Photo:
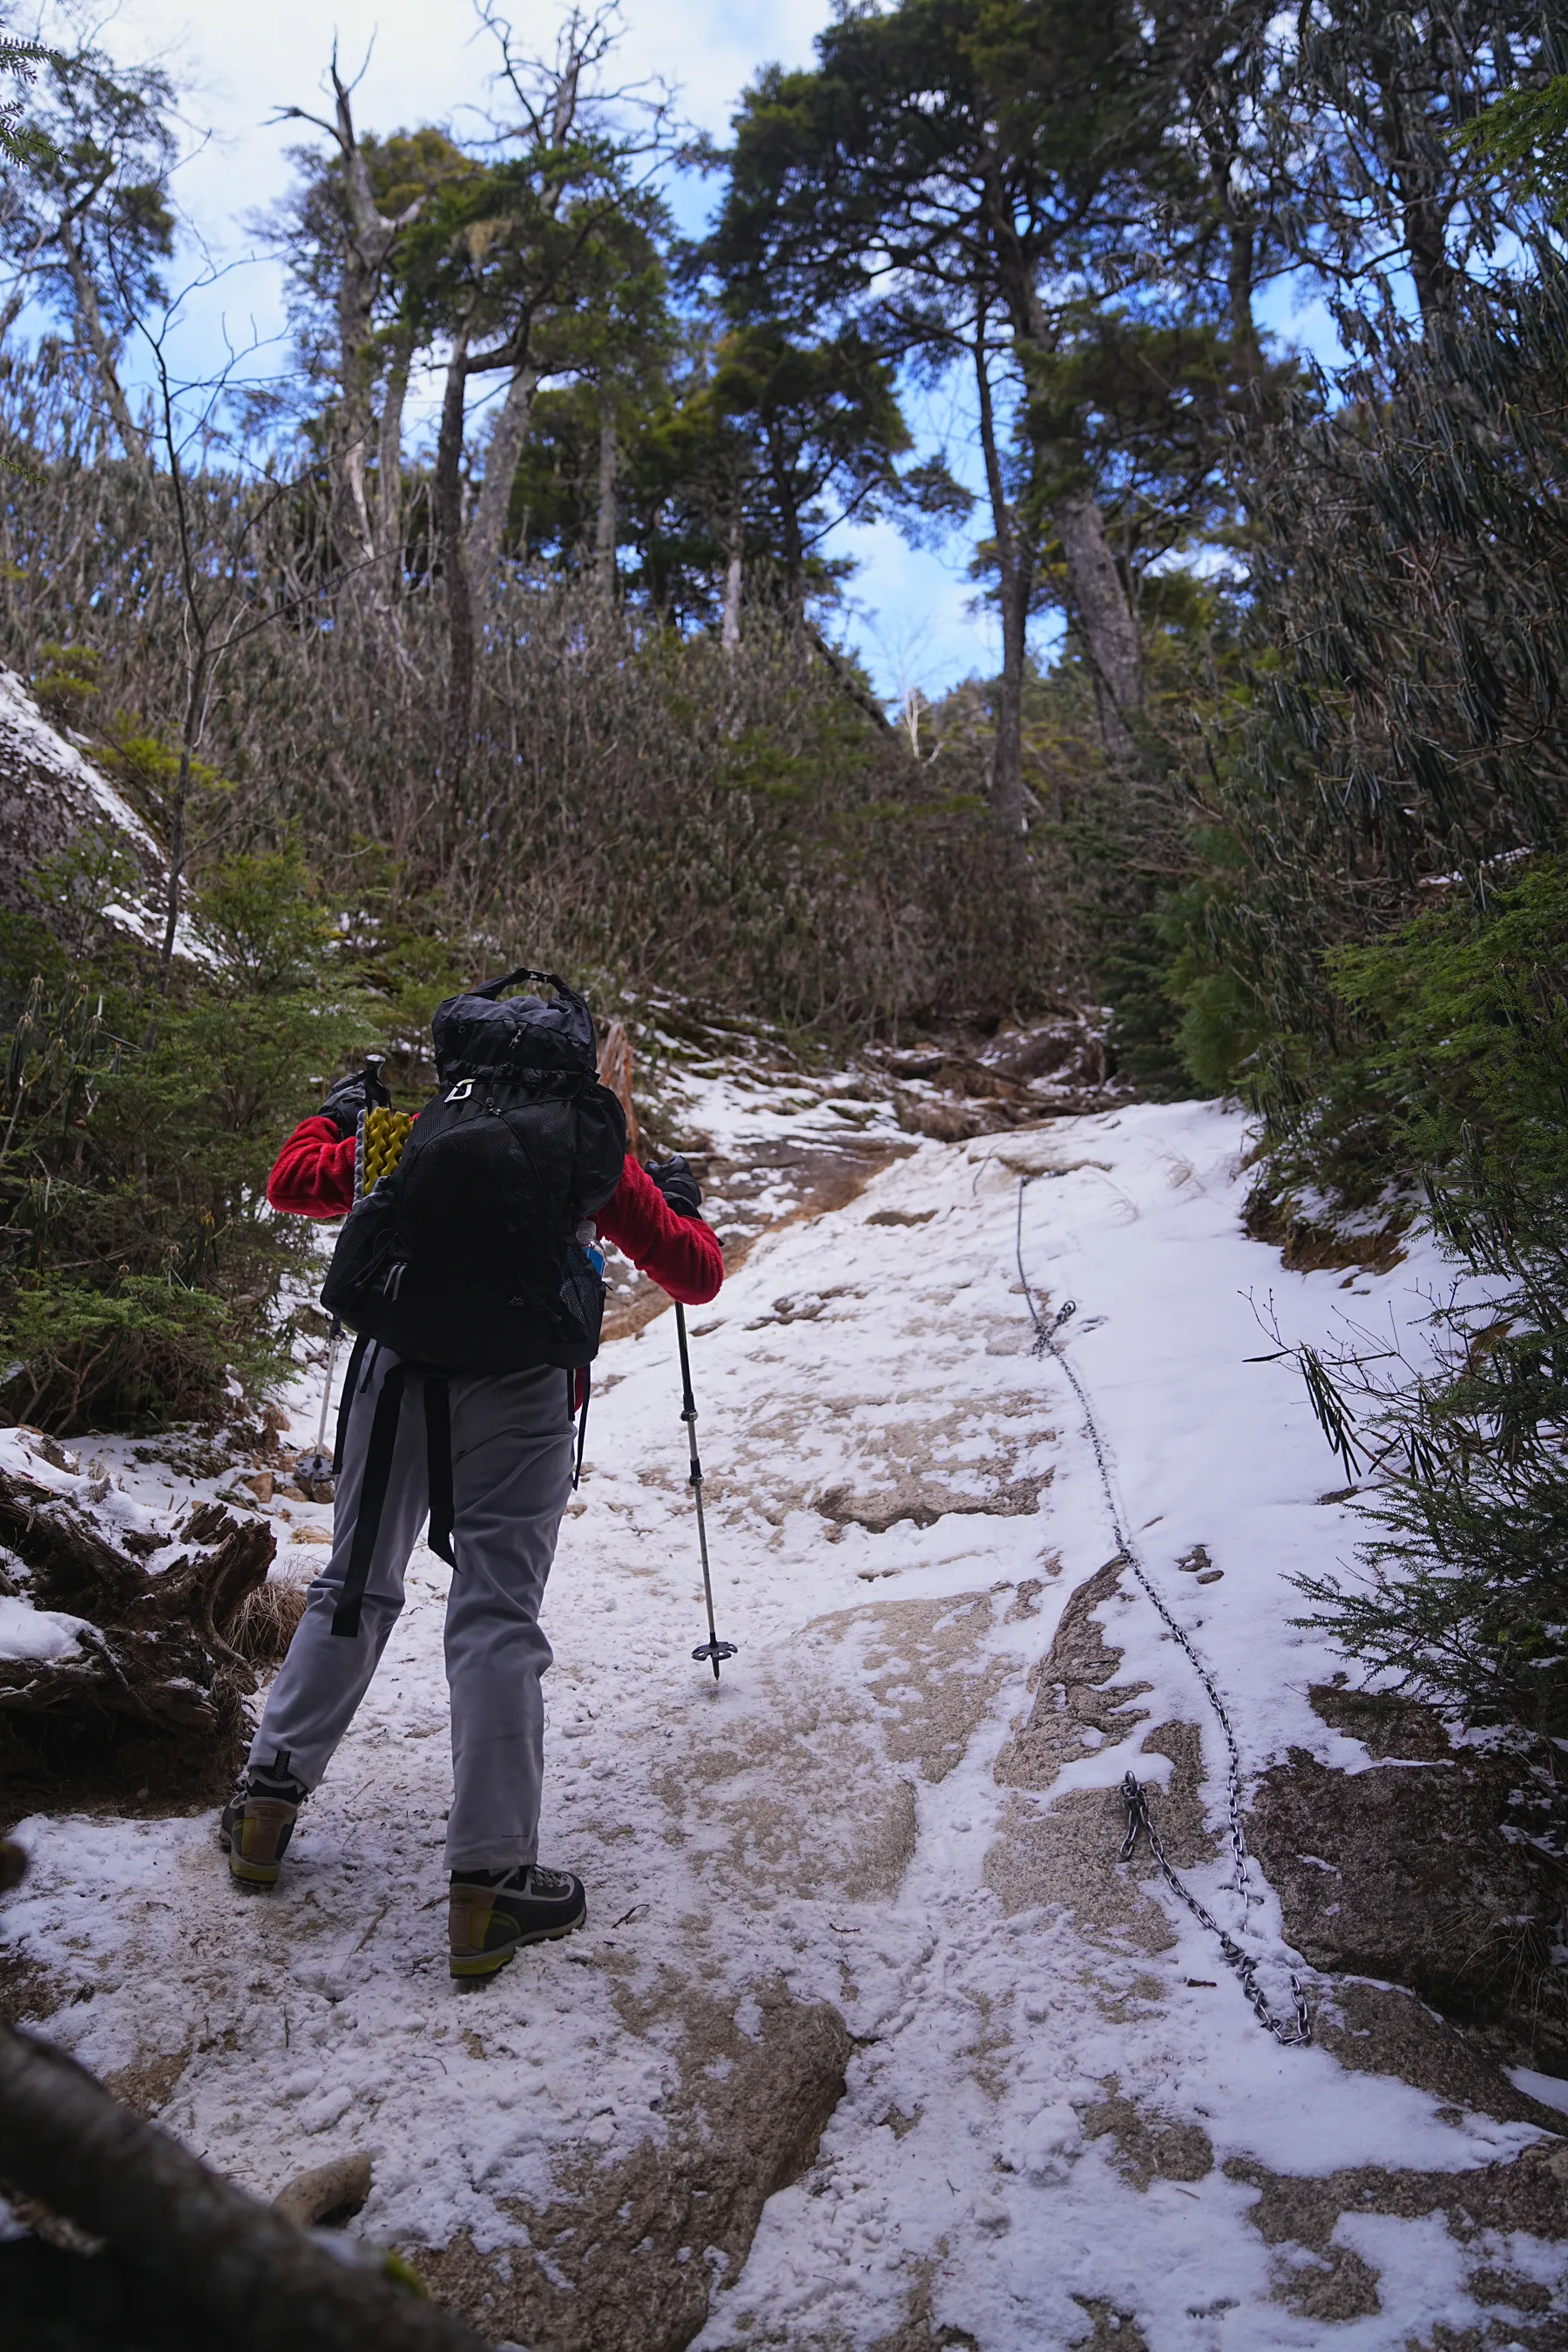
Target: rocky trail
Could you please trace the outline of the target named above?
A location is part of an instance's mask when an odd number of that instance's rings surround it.
[[[447,1570],[421,1551],[381,1676],[300,1831],[276,1896],[242,1898],[223,1875],[210,1811],[34,1813],[28,1878],[0,1907],[0,1938],[41,2028],[235,2180],[269,2197],[303,2168],[368,2154],[374,2184],[352,2230],[397,2248],[490,2339],[563,2352],[1098,2347],[1568,2347],[1568,2088],[1548,2026],[1530,2016],[1521,1952],[1554,1929],[1526,1857],[1499,1833],[1499,1767],[1417,1709],[1358,1697],[1300,1612],[1290,1577],[1348,1558],[1356,1527],[1297,1374],[1259,1329],[1269,1297],[1287,1340],[1331,1335],[1338,1314],[1418,1316],[1424,1265],[1295,1274],[1242,1229],[1246,1122],[1214,1106],[1111,1108],[1039,1122],[1015,1085],[1002,1114],[943,1141],[936,1091],[916,1073],[852,1093],[716,1058],[670,1077],[666,1116],[699,1137],[735,1269],[715,1306],[691,1317],[721,1634],[740,1645],[719,1686],[689,1654],[704,1633],[671,1320],[626,1286],[595,1385],[587,1459],[551,1585],[544,1855],[587,1879],[589,1927],[462,1995],[446,1975],[440,1835],[449,1783],[440,1633]],[[1058,1362],[1038,1353],[1015,1256],[1026,1276],[1084,1385],[1140,1564],[1224,1695],[1244,1771],[1249,1900],[1233,1886],[1225,1738],[1200,1680],[1116,1547],[1084,1414]],[[1288,2015],[1292,1965],[1311,2005],[1312,2046],[1284,2047],[1259,2027],[1218,1945],[1163,1885],[1146,1849],[1120,1862],[1131,1769],[1184,1881],[1257,1958],[1270,2004]],[[98,1466],[152,1514],[235,1487],[172,1472],[119,1445]],[[306,1575],[326,1509],[272,1498],[278,1579]],[[65,1496],[86,1483],[10,1432],[5,1448]],[[314,1374],[295,1397],[294,1440],[314,1436]]]

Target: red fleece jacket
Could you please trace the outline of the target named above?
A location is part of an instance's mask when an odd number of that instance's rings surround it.
[[[723,1280],[723,1260],[718,1239],[704,1223],[674,1213],[636,1160],[627,1155],[616,1192],[595,1218],[599,1233],[675,1299],[689,1306],[704,1305],[717,1295]],[[277,1211],[321,1219],[344,1216],[353,1202],[354,1139],[340,1139],[334,1120],[319,1113],[302,1121],[282,1149],[268,1181],[268,1200]]]

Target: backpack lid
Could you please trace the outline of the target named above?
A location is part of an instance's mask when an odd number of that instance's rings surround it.
[[[576,1076],[597,1076],[597,1050],[593,1021],[584,999],[555,974],[522,968],[445,1001],[436,1011],[432,1024],[438,1078],[443,1085],[458,1077],[527,1072],[564,1072]],[[552,1002],[530,994],[502,1003],[503,991],[523,980],[545,981],[556,992]]]

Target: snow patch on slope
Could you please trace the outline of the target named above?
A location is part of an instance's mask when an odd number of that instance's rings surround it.
[[[147,945],[157,945],[163,938],[166,859],[153,835],[125,797],[76,744],[47,719],[18,674],[0,665],[0,838],[15,845],[0,861],[0,891],[14,897],[21,876],[64,848],[77,834],[95,829],[122,841],[134,854],[146,879],[146,890],[107,910],[116,922]],[[176,951],[189,961],[212,962],[213,951],[182,916],[176,929]]]

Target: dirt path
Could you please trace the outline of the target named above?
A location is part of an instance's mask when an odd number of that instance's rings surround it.
[[[1213,1944],[1138,1863],[1118,1866],[1122,1773],[1148,1785],[1173,1857],[1230,1927],[1222,1745],[1190,1667],[1111,1551],[1082,1420],[1056,1368],[1035,1358],[1013,1258],[1019,1173],[1030,1280],[1079,1309],[1069,1329],[1148,1567],[1227,1693],[1249,1776],[1296,1748],[1353,1774],[1373,1758],[1310,1703],[1335,1661],[1296,1628],[1289,1575],[1349,1549],[1332,1469],[1289,1369],[1245,1363],[1265,1349],[1245,1291],[1275,1292],[1288,1331],[1328,1328],[1341,1276],[1291,1276],[1238,1228],[1240,1121],[1194,1108],[1135,1109],[954,1147],[925,1141],[839,1208],[763,1234],[712,1309],[693,1317],[721,1633],[742,1645],[718,1690],[689,1656],[703,1632],[668,1317],[606,1349],[590,1430],[590,1468],[552,1580],[545,1856],[584,1874],[591,1927],[464,1997],[446,1979],[439,1844],[448,1780],[439,1635],[446,1570],[423,1552],[382,1674],[270,1900],[232,1895],[204,1821],[32,1822],[33,1874],[1,1916],[10,1948],[50,1968],[63,1999],[47,2028],[228,2173],[268,2193],[304,2165],[367,2148],[376,2185],[356,2229],[403,2246],[497,2338],[549,2347],[1031,2347],[1561,2346],[1568,2148],[1521,2089],[1394,1991],[1347,2012],[1342,1986],[1312,1982],[1321,2046],[1281,2050],[1258,2028]],[[1258,1875],[1247,1929],[1274,1991],[1284,1985],[1279,1909]],[[1363,1286],[1407,1300],[1408,1266]]]

